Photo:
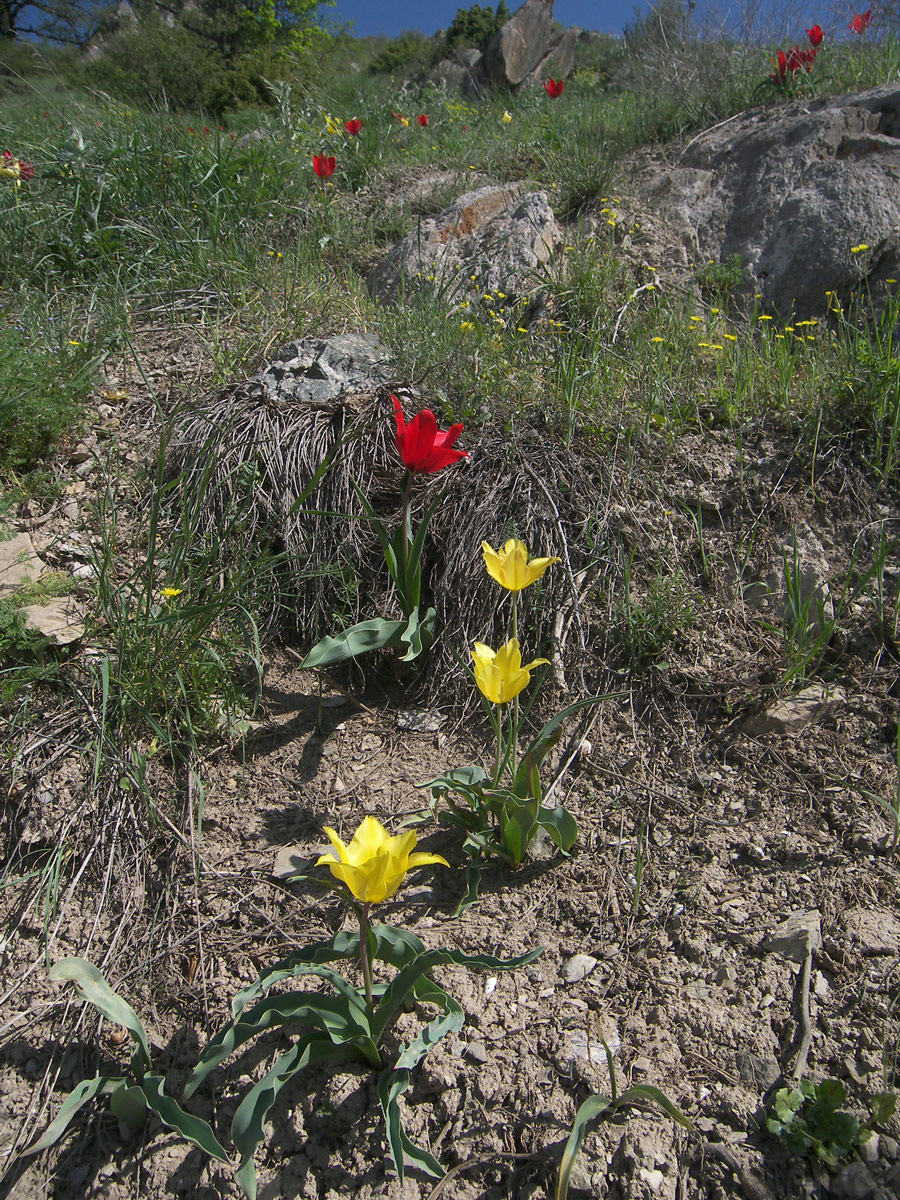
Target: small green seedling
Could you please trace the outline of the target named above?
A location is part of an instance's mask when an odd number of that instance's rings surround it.
[[[619,1095],[617,1086],[612,1053],[606,1041],[601,1034],[601,1040],[605,1050],[610,1080],[611,1097],[593,1094],[582,1103],[576,1114],[571,1131],[563,1151],[554,1200],[567,1200],[570,1176],[585,1136],[589,1123],[599,1118],[612,1117],[619,1109],[635,1106],[639,1107],[649,1102],[656,1104],[672,1119],[691,1132],[696,1132],[692,1122],[657,1088],[651,1085],[635,1085]]]
[[[122,1076],[96,1076],[77,1085],[64,1102],[59,1112],[40,1138],[22,1153],[27,1156],[50,1148],[63,1136],[82,1107],[99,1096],[108,1096],[111,1113],[124,1125],[133,1129],[143,1128],[149,1111],[155,1112],[162,1122],[214,1158],[227,1163],[228,1154],[218,1141],[207,1122],[184,1111],[175,1100],[164,1094],[164,1078],[151,1072],[149,1040],[142,1023],[130,1005],[112,990],[99,970],[82,958],[70,957],[58,961],[49,972],[51,979],[57,981],[71,980],[75,983],[82,998],[95,1006],[105,1018],[124,1027],[132,1037],[134,1045],[131,1061],[132,1079]]]
[[[767,1118],[767,1130],[780,1138],[791,1151],[798,1155],[812,1154],[829,1166],[836,1166],[869,1138],[875,1126],[888,1120],[896,1109],[897,1095],[888,1091],[874,1095],[872,1116],[862,1124],[856,1116],[842,1108],[846,1100],[846,1089],[839,1080],[828,1078],[817,1084],[803,1079],[796,1088],[781,1088],[775,1095],[772,1115]]]

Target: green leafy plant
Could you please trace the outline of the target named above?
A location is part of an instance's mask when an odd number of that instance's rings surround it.
[[[538,580],[557,558],[529,558],[524,542],[510,538],[499,552],[483,542],[486,567],[491,577],[512,595],[512,639],[496,651],[477,641],[472,651],[474,680],[482,695],[494,733],[496,750],[494,766],[490,774],[478,765],[454,769],[418,786],[429,789],[429,811],[419,817],[464,830],[464,845],[472,861],[468,874],[468,903],[477,896],[480,859],[494,854],[513,867],[520,866],[533,839],[543,830],[562,853],[570,852],[578,835],[576,821],[564,806],[544,806],[540,769],[549,750],[558,742],[565,720],[580,709],[599,703],[605,696],[587,698],[570,705],[546,723],[519,758],[522,717],[518,696],[530,681],[532,669],[548,660],[539,658],[523,666],[518,638],[518,593]]]
[[[694,592],[679,564],[669,569],[659,562],[642,596],[633,589],[633,552],[624,565],[623,597],[618,616],[618,633],[628,657],[629,669],[639,671],[653,666],[661,667],[666,648],[679,636],[693,625],[696,614]]]
[[[81,1082],[67,1097],[56,1116],[39,1139],[24,1151],[27,1156],[51,1148],[65,1133],[80,1110],[91,1101],[107,1095],[111,1113],[125,1125],[133,1129],[143,1128],[149,1111],[155,1113],[163,1124],[179,1133],[206,1153],[223,1162],[229,1161],[227,1151],[220,1145],[207,1121],[186,1112],[173,1098],[165,1094],[163,1076],[151,1072],[150,1042],[144,1026],[131,1006],[110,988],[100,971],[90,963],[76,956],[59,960],[50,970],[51,981],[74,981],[82,999],[94,1005],[104,1018],[124,1027],[132,1038],[131,1077],[99,1075]]]
[[[366,817],[348,845],[326,828],[337,854],[323,855],[317,862],[328,865],[339,883],[331,886],[351,905],[359,924],[359,933],[340,931],[331,938],[297,950],[264,971],[232,1001],[232,1020],[211,1038],[191,1076],[185,1094],[189,1097],[216,1066],[259,1034],[276,1028],[305,1027],[289,1048],[244,1096],[232,1120],[232,1138],[242,1158],[236,1177],[250,1200],[256,1196],[255,1148],[263,1139],[266,1117],[281,1090],[305,1067],[324,1062],[359,1062],[379,1072],[378,1090],[392,1159],[401,1181],[408,1161],[438,1179],[445,1173],[432,1154],[414,1145],[403,1130],[399,1100],[411,1083],[411,1071],[440,1039],[463,1026],[464,1014],[457,1001],[430,976],[433,968],[446,964],[505,971],[529,964],[541,954],[540,948],[509,960],[446,949],[427,949],[415,935],[393,926],[369,922],[370,907],[395,893],[409,870],[432,863],[448,864],[440,856],[413,852],[415,832],[391,837],[374,817]],[[385,1043],[398,1017],[414,1001],[436,1006],[438,1013],[409,1044],[393,1055]],[[327,990],[293,991],[267,996],[274,984],[311,976],[325,984]],[[358,964],[364,982],[361,989],[334,968],[333,963]],[[396,971],[387,983],[374,978],[378,963]]]
[[[842,1109],[846,1099],[846,1089],[840,1080],[828,1078],[817,1084],[803,1079],[796,1088],[781,1088],[776,1092],[767,1124],[769,1132],[780,1138],[791,1151],[799,1155],[814,1155],[829,1166],[835,1166],[868,1139],[876,1126],[890,1119],[896,1109],[897,1097],[893,1092],[880,1092],[873,1097],[873,1114],[862,1124],[854,1114]]]
[[[616,1112],[629,1107],[642,1107],[648,1103],[656,1104],[672,1119],[689,1131],[694,1132],[693,1124],[665,1095],[661,1090],[651,1085],[635,1085],[619,1095],[612,1053],[605,1040],[601,1037],[605,1051],[609,1075],[611,1095],[607,1097],[600,1094],[592,1094],[578,1107],[571,1131],[564,1149],[554,1196],[555,1200],[566,1200],[572,1171],[589,1125],[592,1121],[612,1117]]]

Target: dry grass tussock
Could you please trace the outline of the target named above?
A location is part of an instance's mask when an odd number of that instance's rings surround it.
[[[393,420],[389,392],[345,397],[324,405],[272,402],[258,385],[249,384],[207,397],[179,422],[169,450],[172,469],[202,508],[208,530],[224,529],[235,509],[246,503],[242,553],[281,552],[286,566],[278,599],[305,648],[324,635],[366,617],[399,615],[377,539],[353,488],[357,484],[390,529],[400,518],[400,468],[393,445]],[[508,637],[510,616],[505,596],[484,572],[480,547],[483,539],[496,546],[511,537],[521,538],[535,555],[556,555],[563,561],[537,586],[523,593],[519,625],[524,653],[551,656],[558,685],[565,686],[566,666],[583,663],[585,631],[581,603],[602,569],[595,550],[606,544],[609,487],[603,464],[542,438],[537,431],[518,427],[514,438],[506,428],[469,429],[461,441],[471,456],[448,472],[416,480],[413,525],[437,498],[424,560],[423,601],[437,609],[439,635],[418,677],[423,694],[456,700],[470,690],[458,666],[475,637],[495,646]],[[408,415],[428,401],[402,396]]]

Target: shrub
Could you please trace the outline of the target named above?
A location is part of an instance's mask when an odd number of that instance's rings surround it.
[[[490,6],[473,5],[470,9],[459,9],[446,34],[446,44],[451,47],[477,47],[483,51],[496,33],[500,30],[509,18],[510,14],[504,0],[500,0],[495,12]]]

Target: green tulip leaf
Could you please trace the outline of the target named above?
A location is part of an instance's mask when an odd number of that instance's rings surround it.
[[[210,1126],[206,1121],[184,1111],[176,1101],[164,1093],[164,1080],[162,1076],[147,1073],[144,1077],[141,1087],[147,1107],[154,1112],[165,1126],[175,1131],[209,1155],[223,1162],[229,1161],[227,1152],[217,1139]]]
[[[136,1084],[130,1086],[124,1084],[111,1093],[109,1106],[112,1113],[120,1122],[132,1130],[139,1130],[145,1125],[147,1117],[148,1103],[142,1087]],[[153,1077],[145,1075],[144,1080]]]
[[[374,1041],[379,1045],[384,1034],[402,1010],[419,979],[437,966],[451,964],[493,970],[511,970],[530,964],[544,952],[541,947],[512,959],[501,959],[491,955],[468,955],[458,950],[440,949],[426,950],[400,970],[385,990],[373,1017],[371,1029]]]
[[[537,824],[545,830],[550,838],[559,849],[565,853],[569,853],[577,840],[578,830],[576,821],[564,806],[558,806],[551,809],[543,806],[539,809]]]
[[[430,1002],[444,1011],[425,1025],[418,1035],[402,1050],[394,1065],[396,1069],[413,1070],[433,1046],[449,1033],[461,1030],[464,1023],[464,1013],[457,1001],[434,981],[426,977],[422,977],[413,988],[415,999],[420,1002]]]
[[[475,864],[466,867],[466,891],[451,916],[455,918],[478,901],[481,878],[481,867]]]
[[[78,957],[68,957],[58,961],[50,968],[49,977],[55,981],[69,980],[75,983],[83,999],[90,1002],[109,1020],[126,1028],[131,1035],[135,1045],[132,1060],[132,1068],[139,1079],[150,1066],[150,1051],[148,1038],[143,1025],[133,1008],[112,990],[100,971],[92,964]]]
[[[568,706],[550,720],[539,732],[528,746],[514,784],[514,790],[520,795],[519,775],[524,769],[527,773],[529,762],[539,766],[548,752],[558,741],[562,731],[561,727],[565,720],[581,709],[598,704],[605,700],[626,694],[620,691],[582,699]]]
[[[352,626],[335,636],[327,636],[319,641],[308,653],[299,665],[302,670],[325,666],[351,659],[378,649],[398,647],[402,635],[407,627],[407,622],[380,618],[373,618]]]
[[[383,1072],[378,1081],[378,1092],[384,1117],[391,1154],[399,1180],[403,1182],[405,1175],[405,1162],[409,1162],[434,1178],[443,1178],[445,1173],[439,1162],[427,1151],[415,1146],[403,1129],[398,1098],[408,1089],[410,1082],[410,1072],[401,1068]]]
[[[22,1158],[45,1150],[53,1146],[64,1134],[79,1111],[92,1100],[99,1096],[112,1093],[128,1083],[124,1078],[99,1076],[80,1082],[66,1098],[57,1114],[37,1141],[20,1152]]]
[[[409,647],[407,653],[401,657],[401,661],[412,661],[427,649],[433,641],[436,612],[433,608],[428,608],[424,615],[420,617],[419,609],[417,605],[411,609],[406,627],[400,637],[400,642]]]
[[[193,1094],[208,1074],[239,1048],[263,1032],[279,1025],[298,1024],[310,1025],[328,1035],[335,1044],[357,1038],[366,1044],[365,1057],[374,1066],[381,1066],[377,1050],[369,1035],[366,1011],[357,1004],[349,1004],[345,996],[335,997],[319,992],[282,993],[267,998],[244,1012],[238,1020],[231,1022],[210,1039],[192,1073],[184,1092],[186,1098]]]
[[[581,1105],[577,1111],[571,1131],[563,1152],[554,1200],[566,1200],[572,1170],[590,1122],[622,1107],[636,1102],[649,1101],[655,1102],[676,1122],[693,1133],[694,1125],[659,1089],[649,1085],[636,1085],[612,1099],[596,1094],[589,1096]]]
[[[474,793],[480,796],[483,786],[490,782],[488,774],[479,766],[475,765],[453,769],[436,778],[416,785],[419,788],[429,788],[436,799],[448,791],[458,791],[467,796]]]
[[[359,1048],[350,1042],[338,1046],[321,1033],[313,1033],[299,1039],[286,1053],[280,1056],[266,1075],[254,1085],[243,1098],[235,1113],[232,1123],[232,1139],[242,1159],[236,1178],[249,1200],[255,1200],[257,1192],[256,1172],[253,1157],[257,1145],[263,1140],[266,1117],[281,1090],[291,1078],[305,1067],[327,1061],[348,1061],[360,1056]]]

